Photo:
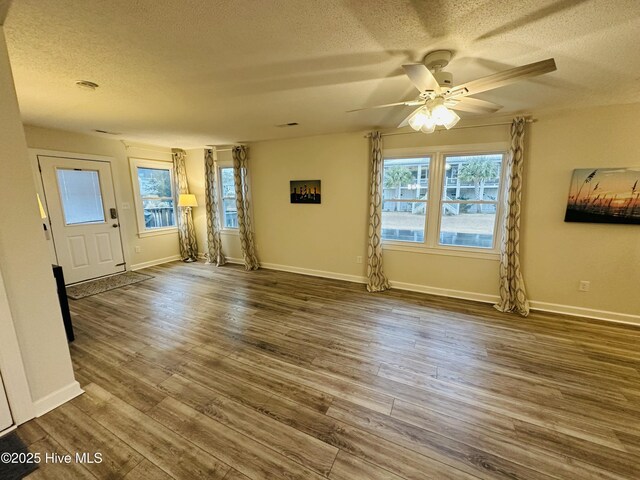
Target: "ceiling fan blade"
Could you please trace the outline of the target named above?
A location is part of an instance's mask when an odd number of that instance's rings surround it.
[[[450,100],[451,104],[450,106],[445,103],[448,108],[455,110],[476,113],[494,113],[502,108],[502,106],[494,103],[470,97],[458,97],[460,98]]]
[[[422,93],[426,91],[433,91],[440,94],[440,87],[437,81],[428,68],[423,64],[407,64],[402,66],[406,74],[419,91]]]
[[[425,102],[422,100],[412,100],[414,101],[409,101],[386,104],[360,108],[347,111],[347,113],[373,109],[387,108],[390,107],[403,105],[407,106],[411,106],[423,104]]]
[[[462,96],[472,95],[497,88],[528,78],[551,72],[556,70],[556,65],[554,59],[553,58],[510,69],[456,86],[451,90],[451,94],[459,93]]]

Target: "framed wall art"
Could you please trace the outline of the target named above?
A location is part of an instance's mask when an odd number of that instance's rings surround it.
[[[290,202],[297,204],[321,204],[321,180],[292,180],[290,183]]]
[[[578,169],[574,170],[571,182],[565,218],[565,222],[611,223],[618,224],[640,224],[640,167],[629,167],[627,168],[612,168]]]

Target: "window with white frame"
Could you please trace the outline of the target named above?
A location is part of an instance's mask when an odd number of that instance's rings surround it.
[[[221,166],[219,169],[219,176],[220,186],[219,190],[220,194],[220,201],[221,215],[223,220],[222,223],[224,229],[238,229],[238,223],[236,203],[233,168],[225,166]]]
[[[405,158],[385,159],[384,164],[383,187],[382,224],[382,239],[387,240],[392,240],[422,243],[425,239],[426,218],[428,205],[429,173],[430,156]]]
[[[428,152],[428,154],[385,158],[383,174],[382,236],[387,245],[402,244],[431,249],[497,252],[497,237],[499,213],[501,209],[502,176],[504,152],[479,150],[460,153],[449,153],[443,150]]]
[[[176,230],[175,194],[173,176],[173,167],[170,162],[136,159],[130,159],[132,180],[134,189],[139,234],[148,234]]]

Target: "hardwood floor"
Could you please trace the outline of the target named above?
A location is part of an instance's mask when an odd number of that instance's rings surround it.
[[[265,270],[246,272],[238,266],[217,267],[179,262],[147,269],[154,279],[70,303],[77,338],[70,348],[76,374],[86,393],[53,411],[18,428],[19,435],[33,452],[102,453],[102,463],[61,465],[43,464],[30,478],[223,479],[331,479],[335,480],[468,479],[640,479],[640,329],[581,319],[535,313],[526,319],[499,313],[489,305],[397,291],[368,295],[362,285]]]

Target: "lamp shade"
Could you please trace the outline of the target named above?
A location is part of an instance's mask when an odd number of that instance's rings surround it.
[[[39,194],[37,194],[37,199],[39,207],[40,215],[41,215],[41,219],[46,219],[47,217],[46,212],[40,199]]]
[[[178,206],[183,207],[196,207],[198,206],[196,198],[194,194],[180,194],[179,197],[178,202]]]

